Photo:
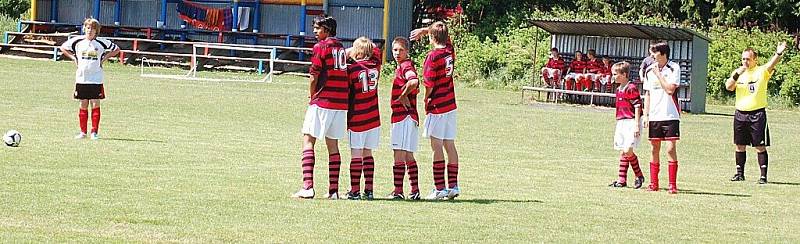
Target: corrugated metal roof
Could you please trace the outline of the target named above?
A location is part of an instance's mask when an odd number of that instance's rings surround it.
[[[673,26],[662,26],[648,25],[632,22],[607,22],[587,20],[538,19],[534,19],[531,23],[536,26],[550,33],[555,34],[582,35],[591,36],[614,37],[624,37],[653,40],[659,39],[664,40],[693,40],[693,35],[710,42],[708,37],[690,29]]]

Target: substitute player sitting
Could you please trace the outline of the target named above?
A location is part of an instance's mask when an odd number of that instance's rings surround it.
[[[545,83],[548,88],[556,88],[560,87],[560,82],[566,65],[564,61],[561,57],[558,49],[553,47],[550,51],[551,53],[547,63],[542,69],[541,74],[543,79]]]

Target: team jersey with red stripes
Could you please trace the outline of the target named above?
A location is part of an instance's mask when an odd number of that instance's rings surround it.
[[[629,119],[635,119],[635,111],[641,109],[642,102],[640,93],[636,85],[629,82],[626,86],[618,88],[616,91],[616,120]]]
[[[349,91],[347,69],[347,59],[345,50],[340,42],[336,38],[330,37],[315,44],[313,48],[313,52],[311,60],[310,74],[317,77],[317,84],[315,88],[315,92],[312,96],[309,103],[311,105],[317,105],[322,108],[337,110],[348,110],[348,95]]]
[[[606,65],[601,63],[603,67],[601,74],[607,75],[611,75],[612,73],[612,67],[613,65],[610,61],[608,65]]]
[[[433,50],[428,54],[424,64],[424,71],[423,73],[424,81],[423,85],[431,89],[431,93],[425,103],[425,109],[427,114],[443,114],[454,110],[457,108],[456,104],[453,77],[455,61],[455,54],[454,49],[449,39],[445,48],[437,48]]]
[[[587,62],[582,60],[572,60],[574,61],[570,62],[569,69],[570,67],[570,72],[575,73],[583,73],[587,65]]]
[[[350,82],[350,87],[348,117],[348,129],[355,132],[361,132],[380,127],[380,118],[378,100],[378,85],[380,66],[373,59],[357,61],[347,67],[347,71]]]
[[[410,81],[408,80],[418,79],[416,68],[411,60],[407,59],[399,64],[396,69],[391,94],[391,103],[392,113],[391,122],[396,123],[400,122],[409,116],[414,120],[418,122],[419,120],[416,103],[418,92],[419,94],[419,89],[412,90],[407,96],[411,105],[408,109],[401,103],[397,101],[402,93],[404,86]],[[406,77],[406,75],[411,73],[413,73],[410,77]]]
[[[547,61],[546,68],[556,69],[558,70],[565,71],[566,67],[566,65],[563,59],[558,59],[558,60],[551,58]]]
[[[593,60],[589,60],[588,59],[586,69],[587,67],[587,73],[600,74],[604,71],[604,66],[602,62],[599,60],[595,59]]]

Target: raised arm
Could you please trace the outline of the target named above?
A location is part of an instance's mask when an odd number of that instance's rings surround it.
[[[769,72],[773,71],[775,67],[780,61],[783,55],[787,45],[785,41],[779,44],[776,50],[776,52],[772,57],[767,64],[768,64],[768,68],[767,71]]]

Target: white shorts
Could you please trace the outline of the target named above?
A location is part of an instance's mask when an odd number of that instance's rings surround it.
[[[602,85],[605,85],[611,82],[611,75],[610,75],[605,74],[600,76],[599,80]]]
[[[618,120],[616,126],[614,140],[614,150],[626,150],[630,148],[637,148],[639,144],[641,133],[643,127],[642,124],[638,124],[640,131],[640,136],[636,138],[635,133],[636,123],[634,119],[625,119],[621,120]]]
[[[392,123],[391,132],[391,142],[393,150],[401,150],[411,152],[416,152],[418,149],[419,140],[418,136],[418,122],[411,118],[411,116],[407,116],[404,120],[396,123]]]
[[[456,110],[455,110],[442,114],[427,114],[426,119],[424,125],[424,137],[428,138],[432,137],[437,139],[450,140],[454,140],[456,136]]]
[[[592,81],[596,81],[603,75],[599,74],[591,73],[587,73],[582,75],[585,77],[586,77]]]
[[[580,73],[576,73],[572,72],[570,73],[569,73],[564,77],[566,81],[567,80],[572,79],[577,80],[585,74]]]
[[[302,130],[302,133],[310,135],[315,138],[342,139],[346,131],[347,111],[345,110],[334,110],[321,108],[316,105],[312,105],[307,108]]]
[[[542,72],[547,74],[550,78],[554,77],[557,73],[559,75],[561,74],[561,70],[557,69],[549,68],[546,68],[546,67],[542,69]]]
[[[381,134],[380,126],[375,128],[361,132],[357,132],[349,131],[349,141],[351,149],[368,149],[372,150],[377,149],[379,142]]]

